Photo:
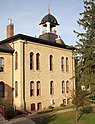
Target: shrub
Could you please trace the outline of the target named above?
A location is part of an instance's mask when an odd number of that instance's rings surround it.
[[[61,107],[65,107],[65,105],[61,103],[60,106]]]
[[[14,117],[14,112],[12,108],[11,108],[7,111],[7,115],[8,119],[10,119]]]
[[[84,114],[88,114],[92,112],[93,110],[94,109],[90,106],[86,107],[79,110]]]
[[[50,109],[51,109],[55,108],[52,106],[47,107]]]

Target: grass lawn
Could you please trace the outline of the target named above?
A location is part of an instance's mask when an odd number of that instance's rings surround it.
[[[52,109],[48,110],[50,109],[46,110],[43,110],[37,113],[39,114],[48,113],[49,112],[53,112],[66,109],[75,108],[75,106],[67,106],[63,107],[60,107]]]
[[[40,124],[76,124],[75,119],[75,111],[71,111],[73,112],[68,112],[54,115],[50,117],[48,117],[46,118],[41,120],[41,121],[35,123]],[[81,118],[77,124],[95,124],[95,111],[89,114],[83,114]]]

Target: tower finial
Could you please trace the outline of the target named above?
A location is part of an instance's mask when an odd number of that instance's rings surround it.
[[[48,4],[48,14],[50,14],[50,6]]]
[[[8,19],[9,24],[12,24],[12,20],[13,19],[9,18]]]

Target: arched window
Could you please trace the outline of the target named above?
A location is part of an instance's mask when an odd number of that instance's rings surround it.
[[[33,96],[34,96],[34,81],[31,81],[30,84],[30,97]]]
[[[62,81],[62,94],[65,93],[65,83],[66,82]]]
[[[69,91],[69,81],[66,81],[66,93],[70,92]]]
[[[41,94],[41,85],[40,81],[37,81],[37,96],[40,96]]]
[[[53,57],[54,56],[50,55],[50,71],[53,71]]]
[[[38,52],[36,55],[36,70],[40,70],[40,54]]]
[[[0,72],[3,72],[4,70],[4,58],[2,57],[0,57]]]
[[[18,69],[18,54],[16,50],[15,55],[15,69]]]
[[[0,82],[0,98],[4,98],[4,82]]]
[[[68,61],[68,57],[66,57],[66,72],[70,71],[69,70],[69,67],[68,63],[69,63]]]
[[[32,51],[30,54],[30,70],[34,69],[34,58],[33,60],[34,55]]]
[[[18,95],[18,82],[16,80],[15,85],[15,97],[19,96]]]
[[[50,83],[50,95],[53,95],[54,93],[54,84],[52,80]]]
[[[64,71],[64,57],[61,57],[61,70]]]

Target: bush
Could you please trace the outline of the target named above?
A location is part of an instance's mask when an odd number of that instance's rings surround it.
[[[55,108],[52,106],[47,107],[50,109],[51,109]]]
[[[65,107],[65,105],[61,103],[60,106],[61,107]]]
[[[8,119],[10,119],[14,117],[14,112],[12,108],[11,108],[7,111],[7,115]]]
[[[88,114],[92,112],[93,110],[94,109],[90,106],[86,107],[79,110],[84,114]]]

